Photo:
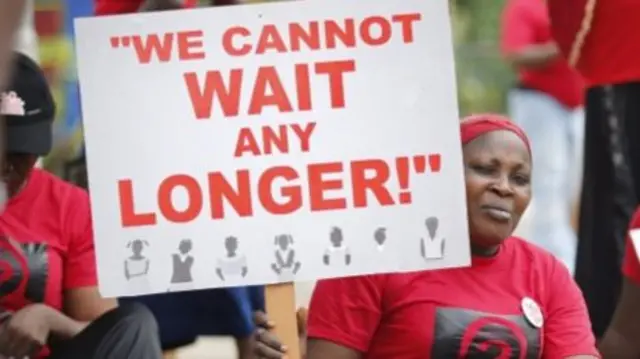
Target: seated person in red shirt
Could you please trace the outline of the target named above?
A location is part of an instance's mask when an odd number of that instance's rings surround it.
[[[596,337],[600,337],[609,325],[619,295],[622,278],[619,268],[619,262],[623,254],[626,230],[631,216],[640,202],[640,90],[640,0],[547,0],[554,37],[563,53],[587,81],[584,163],[576,268],[574,277],[584,293]]]
[[[0,216],[0,342],[0,357],[17,358],[30,357],[64,359],[157,359],[162,357],[158,337],[157,326],[151,313],[140,305],[118,307],[115,300],[101,298],[97,286],[95,257],[89,199],[85,191],[33,166],[39,157],[48,154],[52,145],[52,125],[55,114],[55,106],[51,92],[41,69],[28,57],[22,54],[14,54],[10,75],[12,79],[6,91],[0,91],[0,116],[5,117],[7,128],[7,154],[1,176],[8,186],[9,199],[4,212]]]
[[[505,358],[590,359],[599,358],[582,295],[565,266],[550,253],[511,235],[531,198],[531,154],[528,141],[523,131],[507,119],[497,115],[480,115],[467,118],[461,123],[469,224],[472,252],[472,266],[463,268],[405,273],[395,273],[321,280],[314,291],[309,310],[306,359],[398,359]],[[284,353],[273,349],[280,346],[265,329],[258,332],[257,354],[263,358],[282,358]]]
[[[640,206],[632,218],[627,235],[625,253],[622,270],[624,276],[621,295],[611,323],[600,344],[601,353],[605,358],[628,359],[635,359],[640,357],[640,311],[638,307],[640,300],[640,264],[638,255],[640,247]]]

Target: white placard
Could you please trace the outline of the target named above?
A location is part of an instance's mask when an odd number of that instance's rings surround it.
[[[82,19],[76,20],[77,50],[100,288],[103,295],[113,296],[314,279],[375,273],[431,269],[469,265],[470,259],[448,1],[400,0],[345,1],[331,0],[290,2]]]

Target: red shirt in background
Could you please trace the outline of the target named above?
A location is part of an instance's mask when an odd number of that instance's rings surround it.
[[[505,241],[498,254],[492,258],[473,258],[473,267],[399,274],[386,274],[323,280],[319,281],[314,292],[309,311],[308,334],[310,338],[323,339],[363,352],[366,359],[390,359],[471,358],[482,354],[486,357],[560,359],[579,354],[598,356],[584,300],[580,291],[563,264],[546,252],[517,238],[511,238]],[[524,298],[532,298],[541,307],[544,323],[540,330],[528,321],[521,307]]]
[[[538,44],[545,44],[553,41],[550,21],[544,0],[509,0],[503,12],[502,19],[502,35],[501,44],[503,53],[507,55],[517,52],[528,46]],[[575,108],[582,105],[584,96],[584,83],[579,74],[569,66],[568,62],[563,58],[558,58],[544,68],[532,70],[519,70],[519,79],[522,85],[545,93],[553,97],[568,108]]]
[[[595,6],[590,27],[582,47],[576,67],[585,78],[590,86],[640,81],[640,0],[595,0]],[[589,0],[547,0],[552,24],[553,34],[564,54],[568,57],[584,20],[586,16],[586,7]]]
[[[141,5],[143,4],[144,0],[95,0],[95,15],[107,15],[122,14],[133,13],[137,12]],[[183,0],[184,6],[187,7],[196,7],[198,0]]]
[[[63,300],[63,292],[66,290],[97,285],[95,256],[88,194],[83,190],[39,169],[34,169],[25,186],[17,195],[9,200],[5,210],[0,217],[0,231],[5,238],[0,239],[0,308],[16,311],[31,303],[44,303],[58,310],[62,310]]]
[[[631,236],[631,232],[635,230],[640,230],[640,206],[634,214],[630,223],[626,245],[622,271],[625,276],[632,281],[640,285],[640,263],[638,255],[634,247]],[[635,236],[638,236],[636,241],[640,241],[640,232]]]

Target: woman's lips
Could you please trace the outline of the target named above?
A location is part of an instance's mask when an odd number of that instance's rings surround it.
[[[512,216],[511,212],[503,208],[494,206],[483,206],[482,209],[488,216],[497,221],[503,222],[507,222],[511,220]]]

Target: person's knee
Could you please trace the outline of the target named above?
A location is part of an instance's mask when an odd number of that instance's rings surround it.
[[[152,312],[144,305],[137,303],[125,303],[127,304],[122,304],[118,307],[114,309],[116,316],[122,321],[127,322],[132,325],[139,328],[143,328],[158,333],[158,324]]]

